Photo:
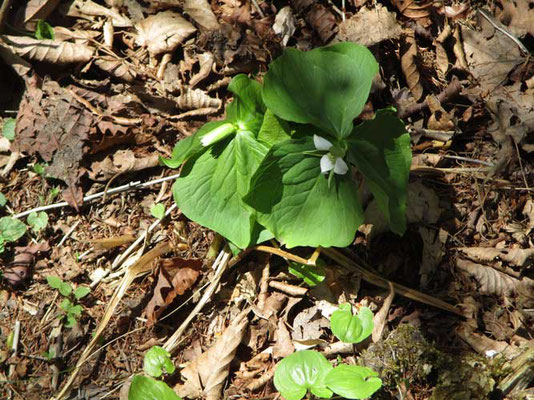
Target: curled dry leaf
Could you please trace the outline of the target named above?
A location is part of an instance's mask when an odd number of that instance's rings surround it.
[[[485,247],[461,247],[457,249],[473,261],[482,262],[486,262],[503,261],[513,266],[522,267],[526,267],[534,262],[534,249],[501,249]]]
[[[131,27],[132,23],[128,17],[122,15],[114,9],[109,9],[90,0],[74,0],[66,5],[66,15],[72,17],[79,17],[88,19],[92,19],[92,17],[106,17],[111,19],[115,27]]]
[[[32,20],[45,20],[56,7],[60,2],[60,0],[29,0],[24,8],[23,17],[23,22],[26,23]]]
[[[184,12],[190,16],[203,30],[212,31],[220,29],[220,25],[207,0],[185,0],[183,7]]]
[[[472,347],[475,351],[484,356],[490,353],[499,354],[501,353],[509,359],[516,357],[521,352],[518,348],[503,341],[498,341],[491,339],[484,335],[474,331],[467,323],[463,323],[458,327],[456,331],[458,335]]]
[[[100,56],[94,63],[97,67],[115,77],[119,79],[123,80],[127,82],[131,82],[135,79],[137,75],[134,69],[124,60],[109,56]]]
[[[178,108],[186,110],[207,109],[219,109],[222,104],[222,100],[208,96],[205,92],[199,89],[186,89],[184,93],[177,98],[176,101]]]
[[[55,40],[64,41],[71,40],[77,43],[85,44],[94,39],[102,33],[92,30],[71,30],[61,26],[57,26],[53,28],[54,30]]]
[[[421,19],[429,17],[430,13],[430,9],[432,5],[431,1],[402,0],[401,0],[392,0],[393,4],[397,7],[402,14],[407,17],[413,19]]]
[[[32,61],[46,62],[56,64],[80,63],[89,61],[92,57],[95,49],[86,45],[55,40],[40,40],[29,37],[21,36],[14,36],[4,35],[0,37],[1,42],[6,45],[13,51],[20,56]]]
[[[206,52],[199,55],[198,58],[200,66],[199,72],[192,76],[189,82],[189,87],[192,88],[198,84],[201,81],[209,76],[211,72],[214,65],[215,61],[214,55],[210,52]]]
[[[183,397],[189,393],[196,391],[204,394],[207,400],[216,400],[220,399],[223,385],[228,375],[231,362],[234,358],[237,348],[244,336],[248,323],[247,315],[250,311],[247,309],[240,313],[225,330],[221,336],[216,341],[213,346],[192,362],[182,370],[181,375],[188,380],[184,385],[179,385],[174,389]]]
[[[429,95],[426,97],[426,101],[429,107],[430,112],[432,113],[429,119],[428,124],[428,128],[433,130],[442,131],[449,131],[454,130],[455,126],[453,119],[453,114],[446,111],[441,105],[441,104],[435,95]]]
[[[418,68],[417,62],[418,54],[418,50],[413,31],[408,31],[404,39],[401,49],[401,67],[406,79],[409,88],[416,101],[418,101],[422,98],[423,92],[423,87],[421,83],[421,77]]]
[[[32,68],[31,64],[26,61],[7,46],[3,46],[0,38],[0,57],[4,62],[5,64],[10,66],[20,77],[25,77]]]
[[[312,6],[310,10],[306,13],[305,18],[307,22],[317,33],[322,42],[326,43],[333,37],[336,32],[337,28],[337,22],[335,17],[333,13],[329,10],[320,4],[317,3]]]
[[[340,23],[338,33],[334,40],[335,42],[348,41],[355,42],[367,46],[371,46],[386,40],[396,38],[400,36],[402,32],[402,28],[397,21],[396,14],[387,10],[388,9],[380,4],[378,4],[371,9],[364,7],[360,9],[360,11],[350,18]]]
[[[437,68],[441,73],[444,77],[449,68],[449,61],[447,53],[445,49],[444,44],[447,38],[451,36],[452,30],[450,26],[446,20],[443,31],[439,34],[434,43],[436,50],[436,58]]]
[[[129,149],[117,151],[103,160],[94,162],[91,166],[91,170],[89,173],[90,178],[94,180],[102,180],[107,181],[117,174],[138,171],[145,169],[154,167],[159,165],[159,155],[155,153],[148,155],[141,155],[137,158],[135,153]]]
[[[295,17],[290,6],[285,6],[277,13],[273,27],[273,31],[282,38],[282,45],[285,46],[294,33],[296,29],[297,22]]]
[[[179,14],[172,11],[165,11],[148,17],[139,23],[136,27],[138,32],[137,43],[141,46],[147,47],[148,51],[153,55],[157,55],[162,53],[174,51],[184,40],[196,31],[196,28]]]

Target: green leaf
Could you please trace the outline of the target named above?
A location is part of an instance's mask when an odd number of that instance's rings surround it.
[[[271,63],[270,67],[264,78],[263,98],[267,107],[282,119],[300,123],[309,123],[324,130],[334,137],[343,138],[349,135],[353,127],[353,121],[361,112],[368,97],[372,81],[378,70],[378,65],[371,52],[367,48],[353,43],[345,42],[304,52],[289,48],[284,51],[283,55]]]
[[[74,297],[79,300],[80,299],[86,296],[90,293],[91,289],[89,287],[85,286],[80,286],[76,288],[74,292]]]
[[[286,400],[299,400],[305,396],[309,389],[314,395],[325,398],[330,398],[333,393],[324,385],[324,379],[327,374],[333,367],[321,353],[309,350],[303,350],[294,353],[281,360],[276,367],[274,378],[274,384],[276,388]]]
[[[182,400],[165,382],[158,381],[152,378],[136,375],[133,379],[128,392],[128,400]]]
[[[410,137],[403,122],[399,119],[391,109],[384,109],[377,112],[374,119],[366,121],[355,127],[349,142],[349,160],[354,163],[365,177],[369,188],[376,198],[378,204],[390,225],[393,232],[402,235],[406,228],[406,211],[407,187],[412,157],[410,143]]]
[[[16,118],[7,118],[3,120],[5,121],[4,122],[2,130],[2,135],[10,141],[13,141],[15,137]]]
[[[197,132],[192,135],[180,140],[174,147],[172,155],[170,159],[159,158],[161,163],[171,168],[178,168],[183,162],[201,152],[205,150],[205,148],[201,142],[201,138],[220,126],[226,123],[226,121],[216,121],[214,122],[210,122],[202,126]]]
[[[0,193],[0,207],[4,207],[6,205],[7,201],[7,200],[4,194]]]
[[[274,145],[265,157],[250,183],[250,190],[244,200],[257,211],[258,222],[274,234],[276,238],[289,248],[297,246],[327,247],[334,246],[345,247],[352,243],[357,229],[363,219],[363,213],[358,199],[357,188],[350,175],[336,176],[329,186],[327,177],[320,171],[320,158],[303,153],[316,150],[311,137],[287,141]]]
[[[71,315],[76,316],[80,316],[82,313],[83,309],[81,305],[75,305],[71,307],[68,313]]]
[[[170,353],[161,347],[159,346],[153,346],[146,354],[144,358],[144,371],[148,374],[154,377],[159,377],[163,374],[163,370],[170,374],[174,373],[175,367],[170,357]]]
[[[369,397],[374,393],[382,386],[382,382],[377,373],[369,368],[353,365],[348,365],[342,364],[329,371],[325,378],[326,385],[336,394],[348,399],[364,399]]]
[[[60,308],[68,314],[73,306],[70,300],[68,299],[63,299],[61,303],[60,304]]]
[[[259,131],[257,139],[263,143],[270,147],[275,144],[290,139],[291,130],[289,124],[285,121],[276,116],[271,110],[266,110],[264,117],[263,122]]]
[[[233,101],[227,108],[227,121],[236,124],[239,130],[247,130],[257,134],[262,124],[263,118],[265,111],[265,106],[261,94],[261,84],[254,80],[243,74],[239,74],[233,78],[228,87],[228,88],[234,95]]]
[[[26,227],[24,223],[17,219],[9,217],[2,217],[0,220],[0,235],[5,242],[13,242],[17,240],[24,235],[26,231]]]
[[[161,220],[164,218],[165,214],[165,205],[161,203],[158,203],[151,206],[150,211],[151,215],[160,220]]]
[[[372,333],[374,325],[373,322],[373,312],[367,307],[361,307],[356,315],[353,315],[350,303],[344,303],[340,305],[338,310],[334,311],[331,317],[331,330],[338,339],[346,343],[358,343],[364,340]]]
[[[40,40],[49,39],[53,40],[55,37],[54,31],[51,25],[46,22],[42,20],[38,20],[35,35],[36,39]]]
[[[244,203],[242,198],[248,191],[250,178],[263,158],[267,150],[265,146],[257,141],[251,132],[240,130],[232,140],[218,143],[201,154],[187,161],[173,187],[173,192],[176,203],[181,210],[188,218],[221,234],[240,248],[246,248],[253,240],[252,235],[255,224],[254,210]]]
[[[0,238],[0,253],[3,253],[5,249],[5,242],[3,237],[1,235]],[[1,278],[1,273],[0,276]]]
[[[55,289],[59,289],[63,282],[59,277],[55,276],[47,276],[46,278],[49,286]]]
[[[324,267],[317,265],[308,265],[300,264],[295,262],[291,262],[289,266],[289,272],[294,275],[304,280],[304,282],[310,286],[315,286],[320,283],[325,279],[325,271]]]
[[[67,314],[66,317],[67,322],[65,323],[65,327],[70,328],[74,327],[75,326],[77,322],[76,318],[72,315],[71,314]]]
[[[65,282],[62,281],[58,289],[58,290],[60,293],[62,295],[66,297],[70,295],[72,291],[72,287],[69,283]]]
[[[44,211],[37,213],[38,212],[33,212],[27,217],[27,221],[28,223],[32,228],[33,232],[38,232],[44,229],[48,224],[48,215]]]
[[[36,163],[33,167],[35,173],[42,176],[45,174],[45,165],[38,163]]]

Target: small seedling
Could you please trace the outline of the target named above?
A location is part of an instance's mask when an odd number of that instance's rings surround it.
[[[5,247],[5,243],[18,241],[17,240],[25,234],[26,230],[26,225],[17,219],[9,217],[2,217],[0,220],[0,254],[4,251]]]
[[[302,279],[308,285],[312,287],[322,282],[325,278],[325,274],[324,263],[322,260],[318,259],[315,266],[313,265],[307,265],[294,262],[291,262],[288,268],[289,272],[293,275],[297,277]]]
[[[4,207],[7,203],[7,199],[4,194],[0,193],[0,207]]]
[[[15,135],[16,119],[12,118],[8,118],[4,119],[4,122],[2,130],[2,135],[10,141],[14,141]]]
[[[182,400],[165,382],[154,379],[151,377],[160,377],[164,371],[170,374],[174,373],[175,367],[170,358],[170,354],[164,349],[158,346],[154,346],[145,354],[144,363],[144,370],[150,377],[139,375],[134,376],[128,392],[128,400],[178,400]]]
[[[35,38],[39,40],[49,39],[53,40],[55,38],[55,34],[53,28],[50,24],[45,21],[41,20],[38,20],[37,23],[35,34]]]
[[[48,276],[47,279],[49,286],[59,291],[60,294],[65,297],[60,304],[60,308],[64,313],[64,317],[66,321],[65,326],[71,328],[75,325],[78,318],[80,317],[83,310],[82,306],[71,300],[79,300],[90,294],[90,288],[85,286],[80,286],[73,290],[72,286],[68,283],[55,276]]]
[[[37,163],[35,165],[34,163],[33,169],[36,174],[43,176],[45,175],[45,167],[48,166],[43,164]]]
[[[358,343],[363,341],[372,333],[374,325],[373,322],[373,312],[367,307],[361,307],[355,316],[352,312],[352,306],[348,303],[339,304],[339,309],[333,312],[331,319],[331,330],[338,339],[346,343]]]
[[[154,204],[150,209],[150,211],[151,215],[160,220],[161,220],[164,218],[165,214],[165,205],[161,203],[156,203],[158,204]]]
[[[37,233],[44,229],[48,224],[48,215],[43,211],[41,212],[33,212],[28,216],[27,220],[28,224],[32,227],[33,232]]]

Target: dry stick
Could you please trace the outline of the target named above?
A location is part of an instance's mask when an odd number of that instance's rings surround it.
[[[157,179],[143,183],[139,181],[131,182],[127,184],[105,191],[86,196],[83,199],[83,203],[91,201],[108,195],[125,192],[133,189],[144,188],[164,182],[178,178],[180,174],[175,174],[170,176]],[[34,212],[47,211],[52,209],[61,208],[70,205],[66,202],[61,202],[53,204],[34,208],[12,216],[12,218],[20,218],[28,215]]]
[[[98,326],[91,341],[84,350],[67,381],[57,396],[51,400],[59,400],[63,399],[71,387],[87,358],[91,355],[92,351],[97,344],[102,334],[113,314],[116,308],[129,286],[138,275],[145,272],[151,268],[151,262],[156,258],[168,252],[171,248],[169,242],[165,242],[158,245],[140,258],[136,263],[131,266],[119,284],[109,302],[103,317]]]
[[[396,293],[410,299],[442,309],[460,316],[464,315],[452,305],[434,297],[396,283],[390,281],[378,275],[359,265],[362,261],[358,259],[359,263],[347,257],[334,248],[327,248],[322,250],[323,254],[324,254],[344,267],[351,269],[357,272],[361,275],[362,279],[371,284],[387,289],[389,289],[391,283]]]

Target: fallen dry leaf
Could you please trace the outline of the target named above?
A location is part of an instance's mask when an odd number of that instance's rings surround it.
[[[24,8],[23,17],[23,22],[26,23],[32,20],[46,20],[47,18],[60,2],[62,0],[29,0]]]
[[[212,31],[220,29],[220,25],[207,0],[185,0],[183,7],[184,13],[188,14],[203,30]]]
[[[413,19],[423,19],[429,17],[430,13],[430,9],[433,3],[429,1],[407,0],[392,0],[393,4],[397,7],[402,14],[407,17]]]
[[[230,363],[234,358],[237,348],[244,336],[248,323],[247,314],[251,311],[247,309],[240,313],[230,324],[223,333],[209,349],[183,369],[181,372],[182,377],[186,378],[186,382],[182,385],[178,385],[174,388],[180,396],[185,397],[190,393],[203,394],[207,400],[216,400],[220,399],[223,385],[229,373]]]
[[[109,56],[100,56],[94,63],[97,67],[115,77],[119,79],[123,80],[127,82],[132,82],[136,78],[137,74],[133,68],[123,59],[119,59]]]
[[[107,8],[90,0],[74,0],[66,5],[66,15],[72,17],[78,17],[92,19],[92,17],[106,17],[111,19],[114,27],[118,27],[122,28],[131,27],[132,23],[129,18],[121,14],[113,9]]]
[[[206,108],[207,109],[219,109],[222,105],[222,100],[217,98],[213,98],[206,94],[203,90],[199,89],[186,89],[184,93],[179,96],[176,100],[177,107],[184,110],[193,110]]]
[[[351,41],[366,46],[371,46],[379,43],[385,40],[397,38],[401,35],[402,29],[397,21],[396,14],[387,10],[387,8],[378,3],[372,10],[365,7],[361,8],[359,12],[339,24],[339,31],[333,42]]]
[[[319,3],[315,3],[311,8],[305,15],[305,18],[307,22],[317,33],[322,42],[325,43],[329,42],[336,32],[337,28],[337,22],[334,14],[328,9]]]
[[[430,129],[440,131],[449,131],[454,130],[455,126],[453,113],[448,112],[444,109],[439,101],[435,95],[429,95],[426,97],[426,101],[429,107],[429,111],[432,113],[428,121],[427,126]]]
[[[157,55],[163,53],[172,52],[188,37],[196,31],[196,28],[179,14],[172,11],[165,11],[148,17],[136,25],[138,33],[137,42],[140,46],[147,47],[148,51],[153,55]]]
[[[317,305],[304,310],[297,314],[293,322],[292,329],[293,327],[292,336],[292,340],[305,341],[318,339],[324,334],[323,329],[329,327],[329,321],[323,317],[321,311]]]
[[[178,257],[170,259],[164,259],[160,260],[159,271],[154,293],[147,306],[145,312],[147,316],[149,326],[153,325],[158,319],[161,314],[173,301],[177,296],[182,295],[189,290],[199,277],[201,268],[203,263],[201,259],[185,259]]]
[[[285,6],[278,12],[275,18],[275,21],[272,28],[275,33],[282,38],[282,45],[285,46],[294,33],[296,29],[297,22],[295,17],[290,6]]]
[[[478,262],[498,262],[503,261],[513,266],[520,267],[526,267],[534,262],[534,249],[521,249],[517,248],[513,249],[502,249],[487,247],[461,247],[456,249],[472,260]]]
[[[193,88],[200,82],[209,76],[212,71],[215,61],[214,55],[210,52],[206,52],[198,55],[198,59],[200,66],[199,72],[192,76],[189,82],[189,88]]]
[[[418,48],[415,39],[414,31],[408,31],[404,38],[401,48],[401,67],[407,82],[409,88],[415,100],[418,101],[422,98],[423,92],[423,87],[421,83],[421,78],[417,64],[418,54]]]
[[[484,335],[474,331],[467,323],[463,323],[456,330],[460,338],[467,342],[475,351],[484,356],[488,356],[490,354],[502,354],[509,359],[516,357],[521,352],[518,348],[503,341],[499,341],[493,340]]]
[[[154,167],[159,165],[159,155],[156,153],[148,154],[142,154],[137,158],[135,152],[129,149],[124,150],[118,150],[114,153],[108,156],[101,161],[96,161],[92,163],[89,173],[90,178],[94,180],[102,180],[106,181],[118,174],[138,171]]]
[[[80,63],[89,61],[92,57],[95,49],[83,44],[73,43],[47,39],[41,40],[25,36],[18,36],[2,35],[0,38],[0,45],[7,46],[14,52],[20,56],[32,61],[37,61],[57,64]]]
[[[431,277],[435,272],[444,254],[446,241],[447,241],[448,233],[442,229],[437,230],[421,226],[418,230],[423,242],[423,247],[421,260],[421,264],[419,268],[420,284],[423,289],[427,287]]]
[[[527,33],[534,36],[534,0],[499,0],[502,10],[496,7],[496,15],[500,21],[506,25],[512,34],[519,37],[524,37]]]
[[[282,319],[278,319],[277,328],[275,335],[276,342],[273,347],[272,352],[273,358],[277,359],[285,357],[295,351],[295,348],[292,342],[290,333],[289,332],[284,321]]]

